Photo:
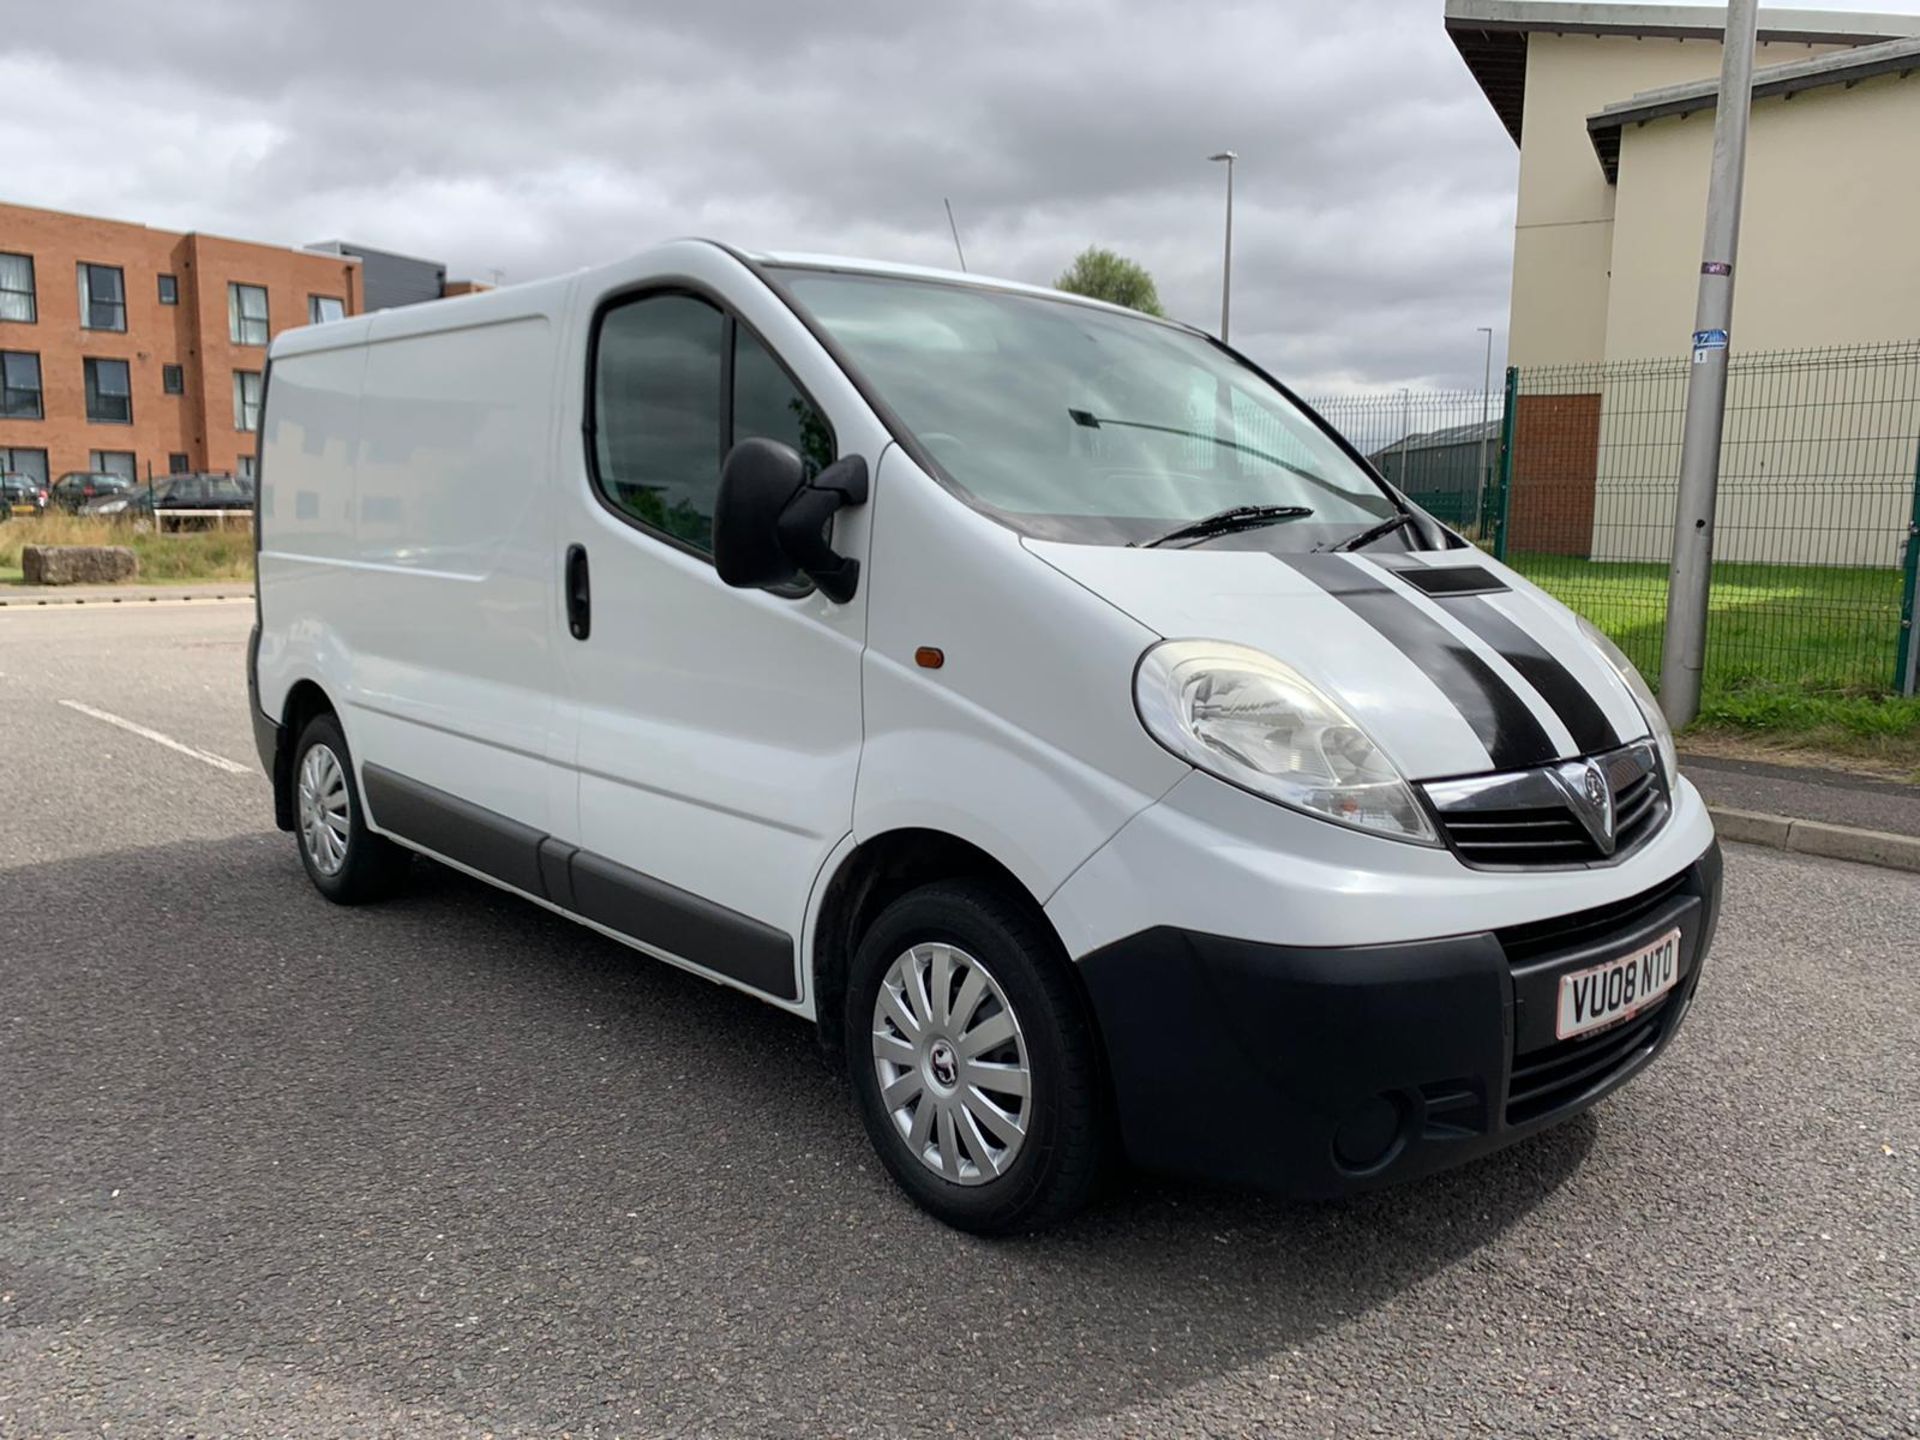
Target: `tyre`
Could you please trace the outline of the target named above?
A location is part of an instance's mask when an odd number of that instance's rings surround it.
[[[403,884],[412,859],[408,851],[369,829],[348,749],[335,716],[321,713],[308,723],[296,743],[293,768],[295,832],[303,865],[314,886],[328,899],[341,904],[359,904],[389,896]]]
[[[846,1050],[853,1089],[872,1142],[893,1178],[923,1208],[955,1228],[987,1236],[1039,1229],[1067,1217],[1092,1197],[1112,1154],[1110,1107],[1093,1020],[1054,935],[1031,906],[983,883],[942,882],[914,890],[890,904],[874,921],[856,949],[847,990]]]

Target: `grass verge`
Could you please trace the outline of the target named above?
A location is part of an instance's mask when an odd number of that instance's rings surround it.
[[[1715,565],[1701,712],[1683,742],[1704,752],[1793,764],[1821,764],[1920,781],[1920,701],[1888,695],[1897,659],[1903,579],[1900,570],[1728,563]],[[1597,562],[1566,556],[1520,554],[1511,558],[1514,568],[1607,631],[1649,679],[1657,684],[1665,625],[1667,574],[1665,565]]]
[[[1885,694],[1893,677],[1900,629],[1903,575],[1898,569],[1885,569],[1730,563],[1714,565],[1704,693],[1725,698],[1750,689],[1763,696],[1790,691],[1828,697]],[[1652,681],[1659,675],[1667,598],[1667,569],[1661,564],[1595,562],[1568,556],[1519,554],[1510,561],[1525,576],[1604,629]]]
[[[21,584],[21,550],[27,545],[125,545],[134,550],[139,564],[138,582],[151,583],[251,580],[255,569],[252,531],[242,528],[158,534],[149,523],[51,514],[0,523],[0,583]]]
[[[1920,700],[1891,697],[1819,696],[1767,687],[1749,687],[1739,691],[1704,697],[1699,720],[1687,731],[1682,744],[1742,758],[1771,759],[1781,763],[1817,763],[1859,770],[1920,783]]]

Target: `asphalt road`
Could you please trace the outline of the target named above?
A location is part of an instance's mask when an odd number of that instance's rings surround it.
[[[1688,1026],[1655,1070],[1584,1118],[1466,1170],[1352,1204],[1309,1207],[1138,1179],[1065,1231],[1009,1243],[974,1241],[928,1222],[891,1188],[803,1025],[425,865],[413,893],[385,908],[343,912],[317,898],[269,816],[266,784],[62,704],[70,700],[251,768],[242,668],[248,605],[0,613],[0,1436],[872,1435],[1916,1435],[1920,1416],[1920,878],[1735,847],[1719,947]]]

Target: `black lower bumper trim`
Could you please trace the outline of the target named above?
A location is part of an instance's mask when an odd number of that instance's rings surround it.
[[[290,758],[283,749],[286,738],[282,733],[283,727],[262,711],[258,682],[258,654],[261,641],[261,629],[257,619],[249,635],[246,667],[249,715],[257,754],[271,783],[274,800],[276,826],[283,831],[291,831],[294,823],[289,778]]]
[[[1308,948],[1268,945],[1166,928],[1143,932],[1085,957],[1081,966],[1106,1042],[1124,1141],[1132,1160],[1144,1166],[1308,1197],[1335,1196],[1431,1172],[1472,1158],[1579,1112],[1638,1072],[1673,1038],[1692,998],[1717,920],[1721,867],[1716,844],[1649,906],[1621,907],[1622,923],[1609,934],[1588,927],[1561,953],[1533,951],[1516,967],[1495,931],[1415,943],[1368,947]],[[1673,926],[1681,929],[1680,979],[1661,1005],[1581,1042],[1556,1042],[1548,1007],[1561,974],[1650,942]]]

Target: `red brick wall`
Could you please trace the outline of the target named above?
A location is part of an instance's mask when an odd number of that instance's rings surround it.
[[[1521,395],[1516,407],[1508,531],[1509,553],[1527,552],[1587,556],[1593,529],[1602,398],[1599,394]]]
[[[307,323],[309,294],[333,295],[345,301],[350,315],[363,309],[357,260],[42,210],[0,204],[0,250],[34,257],[37,323],[0,322],[0,349],[36,352],[41,362],[44,420],[0,419],[0,446],[47,450],[50,476],[87,468],[92,450],[133,451],[140,474],[165,475],[170,454],[185,453],[193,470],[238,471],[240,455],[254,453],[255,437],[234,430],[232,372],[264,369],[265,348],[236,346],[229,339],[227,285],[230,280],[267,286],[271,334]],[[123,334],[81,328],[76,265],[82,261],[117,266],[124,272],[127,328]],[[133,396],[132,425],[87,421],[82,362],[87,355],[127,360]],[[171,308],[158,302],[158,276],[176,276],[180,302]],[[163,366],[183,366],[185,394],[164,393]]]

